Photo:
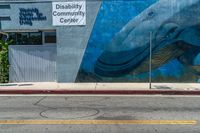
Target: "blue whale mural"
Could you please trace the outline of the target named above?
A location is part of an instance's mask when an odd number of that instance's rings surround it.
[[[152,65],[152,69],[155,70],[168,63],[175,60],[176,64],[181,65],[185,67],[182,71],[184,73],[189,71],[193,73],[198,76],[200,73],[199,58],[200,48],[200,0],[157,0],[159,1],[154,1],[154,3],[136,16],[131,19],[125,24],[121,28],[114,36],[105,46],[97,55],[98,55],[93,65],[92,70],[88,71],[81,68],[79,69],[85,72],[87,77],[86,79],[100,79],[99,81],[104,82],[106,78],[114,78],[108,81],[114,81],[115,83],[115,78],[121,77],[121,79],[125,78],[129,75],[133,74],[140,75],[149,71],[149,59],[150,37],[150,33],[152,33]],[[88,48],[86,51],[86,55],[88,49],[91,47],[88,44]],[[81,78],[78,74],[77,78]],[[82,63],[84,65],[84,59]],[[186,67],[187,71],[184,71]],[[81,80],[85,82],[87,80]],[[195,82],[199,79],[197,77],[196,81]]]
[[[156,68],[172,59],[177,58],[184,64],[192,63],[192,59],[186,58],[189,52],[194,59],[200,51],[200,49],[195,47],[200,47],[200,33],[198,25],[199,21],[200,22],[196,16],[190,16],[190,22],[183,14],[186,12],[190,14],[196,14],[200,10],[199,6],[200,2],[199,0],[192,0],[188,1],[174,0],[173,3],[168,0],[161,0],[143,12],[138,16],[132,20],[126,25],[122,29],[115,37],[98,59],[95,66],[95,72],[102,76],[120,76],[126,74],[131,71],[135,69],[143,62],[149,57],[149,52],[150,32],[154,32],[153,43],[153,68]],[[148,68],[144,69],[143,67],[143,72],[148,71]],[[172,12],[168,11],[173,8]],[[155,58],[160,56],[160,59]],[[142,72],[141,67],[139,72]]]

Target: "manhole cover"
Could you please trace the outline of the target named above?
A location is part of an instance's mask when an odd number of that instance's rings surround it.
[[[53,109],[45,111],[41,113],[42,116],[48,118],[63,119],[73,119],[82,118],[91,117],[96,115],[100,112],[98,110],[90,108],[56,108],[58,109]]]

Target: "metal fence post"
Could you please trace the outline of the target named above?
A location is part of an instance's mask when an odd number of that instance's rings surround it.
[[[150,51],[149,65],[149,89],[152,89],[152,30],[150,33],[150,44],[149,42],[150,46],[149,51],[150,49],[149,53]]]

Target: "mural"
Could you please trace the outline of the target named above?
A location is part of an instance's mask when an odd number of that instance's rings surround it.
[[[77,82],[148,82],[149,68],[150,40],[152,43],[152,76],[153,82],[199,82],[200,70],[200,16],[198,15],[200,12],[200,0],[194,0],[183,1],[177,0],[134,0],[130,1],[124,0],[115,0],[109,1],[105,0],[102,4],[85,53],[77,78]],[[150,32],[152,35],[150,38]]]

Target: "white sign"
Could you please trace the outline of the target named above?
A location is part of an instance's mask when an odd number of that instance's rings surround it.
[[[53,25],[55,26],[72,25],[86,25],[86,4],[85,0],[81,0],[83,1],[60,2],[53,2],[52,5],[53,8],[52,11]]]

